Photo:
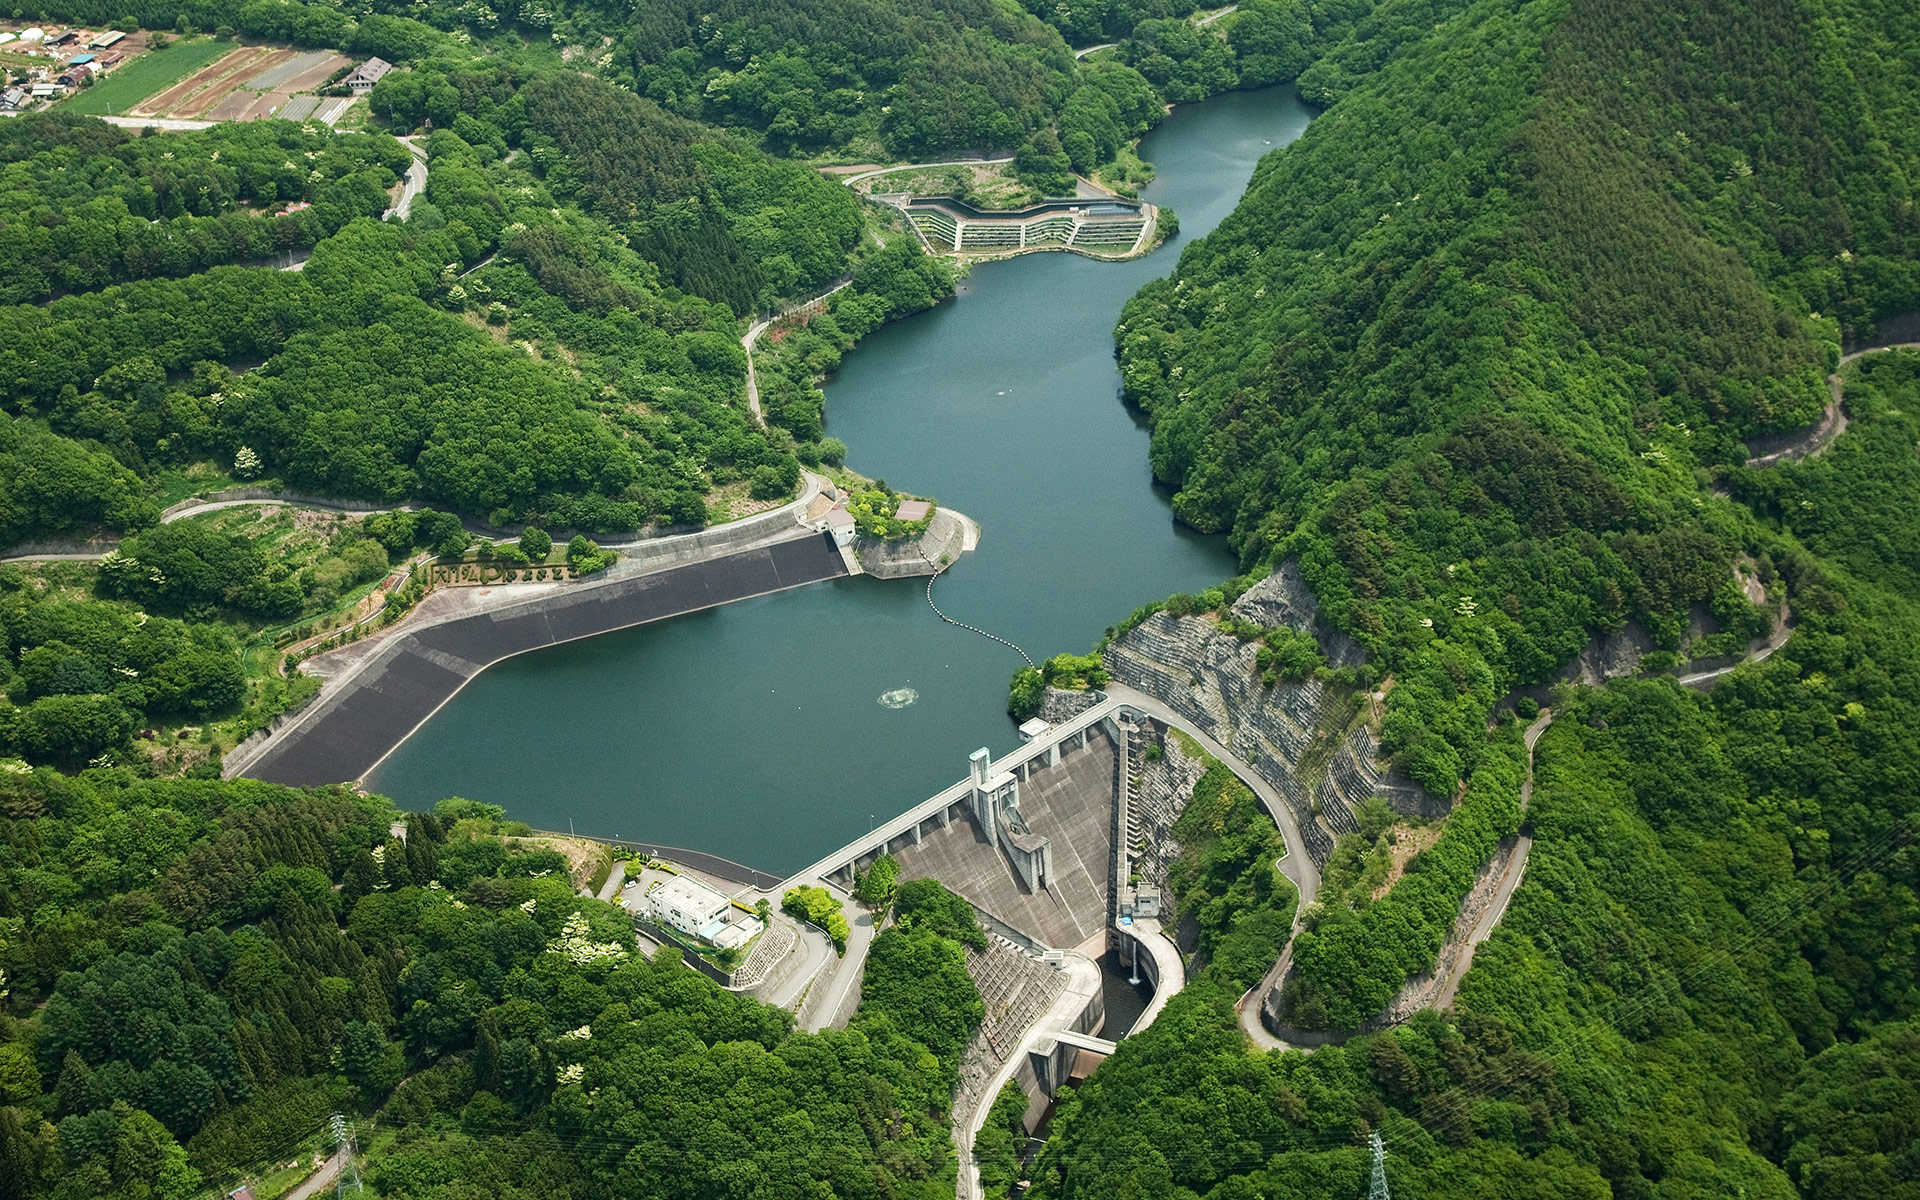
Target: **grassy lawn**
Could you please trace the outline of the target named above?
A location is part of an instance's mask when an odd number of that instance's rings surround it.
[[[176,42],[164,50],[148,52],[118,68],[102,81],[75,94],[62,104],[62,110],[88,115],[123,114],[139,102],[176,83],[235,49],[239,45],[231,39],[203,38]]]

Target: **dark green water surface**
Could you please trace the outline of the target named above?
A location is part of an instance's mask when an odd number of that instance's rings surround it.
[[[783,875],[961,778],[973,748],[1012,749],[1018,736],[1004,712],[1007,682],[1022,661],[1004,646],[940,622],[926,605],[923,580],[881,581],[860,577],[800,589],[514,658],[483,673],[378,768],[369,785],[414,808],[453,794],[499,804],[532,825],[702,849]],[[879,330],[853,351],[826,390],[828,431],[849,444],[851,466],[962,511],[982,524],[982,545],[935,583],[935,598],[950,616],[1013,640],[1037,660],[1061,651],[1081,652],[1141,603],[1213,584],[1235,570],[1222,541],[1176,527],[1148,469],[1148,432],[1120,402],[1111,338],[1124,302],[1149,280],[1172,271],[1181,244],[1211,229],[1232,210],[1261,155],[1300,136],[1310,116],[1288,88],[1227,95],[1177,110],[1142,146],[1160,175],[1144,196],[1179,213],[1182,236],[1144,259],[1116,265],[1053,252],[978,267],[950,304]],[[906,708],[883,707],[881,694],[905,687],[919,694]]]

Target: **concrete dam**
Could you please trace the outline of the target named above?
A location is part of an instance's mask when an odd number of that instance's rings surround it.
[[[1013,252],[1043,249],[1067,249],[1109,258],[1131,255],[1146,247],[1155,225],[1155,209],[1141,202],[1114,198],[1050,200],[1012,210],[984,210],[952,196],[914,196],[903,194],[876,194],[870,198],[902,210],[931,253],[978,253]]]

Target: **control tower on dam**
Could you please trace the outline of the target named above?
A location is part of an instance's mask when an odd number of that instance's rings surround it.
[[[904,878],[934,877],[1001,925],[1044,947],[1075,948],[1102,938],[1108,921],[1113,840],[1112,815],[1117,753],[1113,737],[1099,726],[1065,746],[1057,758],[1044,757],[1016,773],[990,773],[985,750],[972,759],[974,787],[964,806],[966,817],[934,828],[894,854]]]
[[[821,881],[844,892],[883,854],[893,855],[904,879],[934,878],[968,901],[990,933],[1033,956],[1071,950],[1095,959],[1109,948],[1127,953],[1158,983],[1161,959],[1178,976],[1178,960],[1171,943],[1158,934],[1158,893],[1149,889],[1139,897],[1127,884],[1141,851],[1137,822],[1130,814],[1129,763],[1144,735],[1146,716],[1120,700],[1103,699],[1085,711],[1056,725],[1033,721],[1023,728],[1026,744],[996,761],[983,748],[970,756],[968,777],[797,874],[791,882]]]

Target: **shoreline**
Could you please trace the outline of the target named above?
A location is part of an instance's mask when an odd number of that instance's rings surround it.
[[[561,583],[449,589],[431,594],[397,623],[374,634],[306,660],[322,668],[342,667],[337,673],[310,672],[323,680],[321,689],[301,709],[280,715],[271,727],[243,741],[223,758],[223,778],[241,777],[278,743],[293,735],[318,708],[329,701],[375,657],[397,640],[450,622],[504,610],[521,603],[552,597],[567,586]],[[646,546],[655,550],[662,569],[679,562],[697,561],[700,540],[736,534],[750,526],[766,525],[773,528],[757,541],[771,540],[797,527],[820,490],[821,478],[807,472],[800,496],[775,509],[720,526],[620,546]],[[577,594],[644,573],[633,569],[642,559],[625,559],[597,578],[576,582]],[[781,526],[782,516],[792,519],[792,526]]]
[[[381,642],[348,663],[305,708],[276,729],[237,767],[222,766],[224,778],[247,777],[296,786],[362,782],[487,668],[526,653],[848,574],[837,552],[822,549],[820,535],[801,530],[720,556],[671,564],[445,616]],[[603,607],[623,599],[640,600],[638,614],[617,615],[611,623],[593,622],[568,631],[570,611],[591,604]],[[506,625],[527,642],[497,654],[474,644],[498,635]],[[365,754],[368,738],[403,721],[407,732],[390,740],[382,736],[372,744],[384,747],[376,757]],[[728,566],[739,568],[718,581],[700,576]],[[425,712],[413,715],[422,697],[433,701]],[[647,598],[666,601],[659,609],[647,610]],[[347,703],[372,692],[349,713]],[[485,661],[458,652],[480,650]],[[331,763],[345,759],[349,769],[334,769]],[[626,584],[617,596],[604,594]],[[368,713],[375,705],[390,711]]]
[[[345,782],[361,784],[486,669],[527,653],[802,586],[867,573],[808,518],[808,510],[820,496],[822,478],[809,474],[801,498],[759,517],[657,543],[645,559],[627,559],[597,577],[565,584],[448,588],[428,598],[411,619],[312,659],[323,686],[307,704],[235,748],[222,761],[223,778],[249,777],[300,786]],[[962,554],[978,543],[978,525],[958,512],[948,511],[967,536]],[[394,728],[405,728],[397,739],[384,736]]]

